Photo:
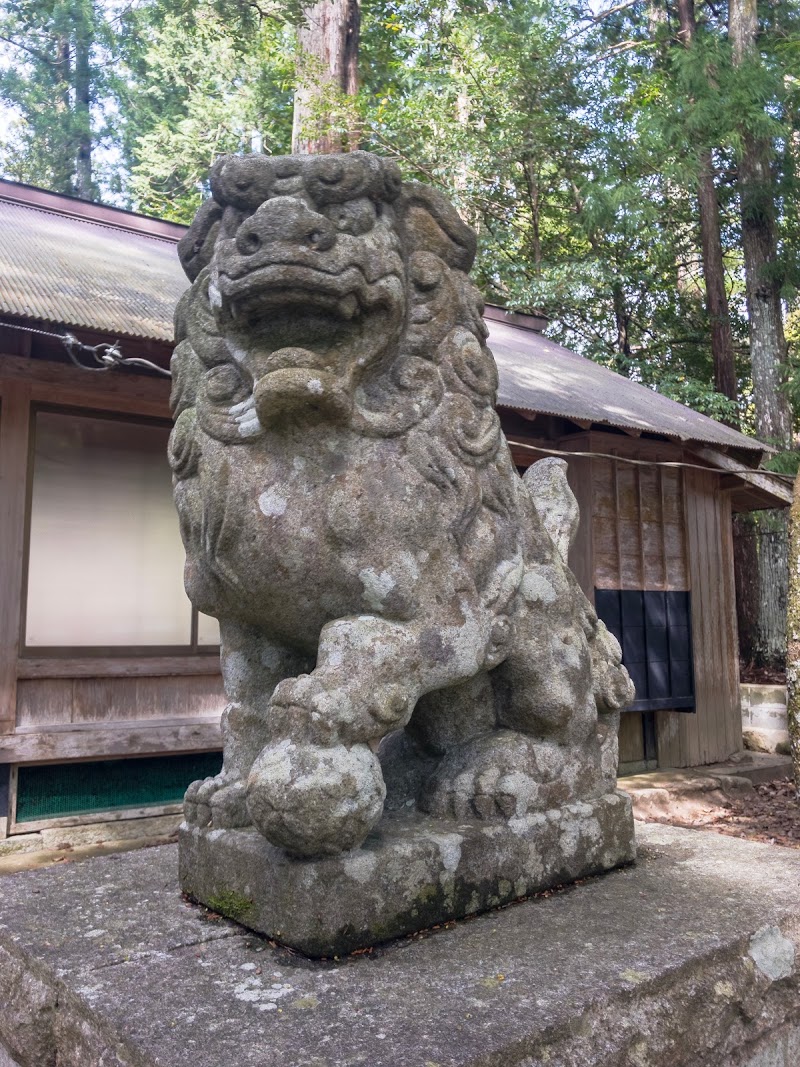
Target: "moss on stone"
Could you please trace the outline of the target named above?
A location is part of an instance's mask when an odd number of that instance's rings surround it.
[[[223,890],[207,899],[207,907],[216,912],[239,922],[245,922],[252,911],[254,904],[253,900],[233,890]]]
[[[421,887],[417,894],[417,898],[420,904],[424,904],[434,900],[437,896],[441,888],[436,883],[430,883]]]

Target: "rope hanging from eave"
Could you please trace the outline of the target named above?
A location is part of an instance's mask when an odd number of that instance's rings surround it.
[[[509,445],[547,455],[569,458],[602,458],[636,466],[692,469],[717,474],[728,474],[738,477],[757,476],[781,479],[793,485],[795,480],[793,475],[770,471],[762,469],[726,470],[722,468],[679,461],[642,460],[611,453],[587,451],[569,451],[532,445],[512,438],[508,438]]]
[[[23,331],[52,338],[62,342],[69,358],[76,367],[89,372],[103,372],[123,366],[141,366],[171,379],[171,372],[148,360],[138,357],[123,357],[119,341],[91,346],[79,341],[70,333],[61,334],[25,326],[0,322],[0,326]],[[725,473],[720,468],[677,461],[640,460],[609,453],[586,451],[567,451],[533,445],[510,438],[508,444],[542,454],[570,458],[602,458],[638,466],[693,469],[717,474],[728,473],[745,478],[749,475],[765,475],[794,484],[794,476],[775,472],[760,470],[745,470]],[[96,366],[88,366],[78,359],[77,352],[86,352],[95,361]]]
[[[18,330],[55,339],[62,343],[71,362],[81,370],[100,373],[124,366],[139,366],[157,373],[168,378],[172,378],[171,372],[151,361],[140,357],[124,357],[118,340],[112,344],[103,343],[93,346],[81,342],[71,333],[58,333],[11,323],[0,322],[0,326],[14,330]],[[95,365],[88,365],[79,358],[80,353],[86,353]]]

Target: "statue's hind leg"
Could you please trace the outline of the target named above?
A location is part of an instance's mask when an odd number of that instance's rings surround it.
[[[433,814],[484,818],[512,816],[557,807],[570,801],[595,796],[606,789],[601,773],[591,655],[579,599],[564,568],[557,561],[532,570],[519,595],[513,644],[505,661],[489,674],[493,686],[498,729],[450,749],[429,782],[421,804]]]
[[[427,751],[440,757],[457,745],[463,744],[494,730],[497,724],[493,686],[488,671],[481,671],[472,677],[455,685],[428,693],[420,699],[406,728],[406,732]]]
[[[415,806],[424,794],[426,785],[443,757],[451,750],[492,732],[497,725],[492,684],[487,671],[481,671],[467,680],[428,693],[421,697],[406,728],[389,735],[381,745],[378,752],[387,788],[386,808],[397,810]]]

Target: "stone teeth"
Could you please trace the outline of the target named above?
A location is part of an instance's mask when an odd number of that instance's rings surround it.
[[[339,303],[339,311],[348,319],[352,319],[358,311],[358,300],[354,294],[350,294]]]

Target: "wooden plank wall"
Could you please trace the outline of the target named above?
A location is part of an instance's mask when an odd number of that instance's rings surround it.
[[[569,565],[590,602],[594,605],[594,581],[593,566],[595,529],[592,516],[593,508],[593,493],[594,461],[590,458],[580,456],[568,461],[568,481],[579,505],[580,519],[577,534],[569,553]],[[583,434],[558,443],[561,450],[589,451],[589,434]]]
[[[191,751],[220,747],[219,718],[225,703],[218,663],[208,656],[67,657],[55,658],[21,657],[19,647],[28,482],[29,442],[33,403],[48,403],[123,415],[168,417],[168,382],[129,374],[89,375],[68,366],[0,353],[0,614],[0,761],[13,763]]]
[[[643,718],[640,713],[628,713],[621,716],[618,738],[619,742],[619,764],[639,764],[645,760],[645,752]],[[630,769],[627,773],[631,773]]]
[[[683,495],[680,469],[638,466],[596,457],[592,462],[592,512],[595,531],[591,581],[596,588],[648,590],[686,590],[689,582],[683,509]],[[593,451],[637,459],[676,460],[681,453],[671,444],[593,433],[590,442]],[[643,764],[646,756],[642,713],[629,713],[622,716],[619,734],[620,764]]]
[[[133,678],[82,678],[19,680],[17,686],[17,728],[27,730],[52,725],[103,723],[116,720],[131,721],[196,719],[220,714],[222,697],[221,677],[185,677],[153,676]]]
[[[594,584],[597,588],[643,590],[685,590],[689,588],[689,577],[681,469],[640,467],[605,459],[594,459],[593,464],[593,516],[595,529]],[[632,453],[614,446],[623,455]],[[661,460],[662,456],[655,452],[652,458]]]
[[[24,382],[8,383],[0,396],[0,734],[13,731],[16,720],[16,676],[19,646],[25,523],[30,406],[30,386]]]
[[[697,712],[656,712],[658,765],[680,767],[704,764],[726,758],[742,748],[730,501],[716,474],[684,469],[638,467],[599,458],[570,462],[570,481],[591,486],[593,522],[593,585],[600,588],[690,590],[692,594],[692,620]],[[573,439],[580,450],[662,461],[692,459],[682,449],[665,442],[636,440],[594,432]],[[620,737],[620,762],[636,762],[644,757],[641,716],[632,714],[623,716]],[[590,465],[590,475],[580,475],[578,464]],[[570,448],[563,440],[558,447]]]
[[[738,666],[738,646],[733,578],[731,513],[729,497],[720,488],[719,475],[688,469],[685,473],[685,505],[692,600],[692,621],[697,709],[695,714],[660,712],[656,714],[659,761],[661,766],[681,767],[705,764],[725,759],[742,748],[742,734]]]

